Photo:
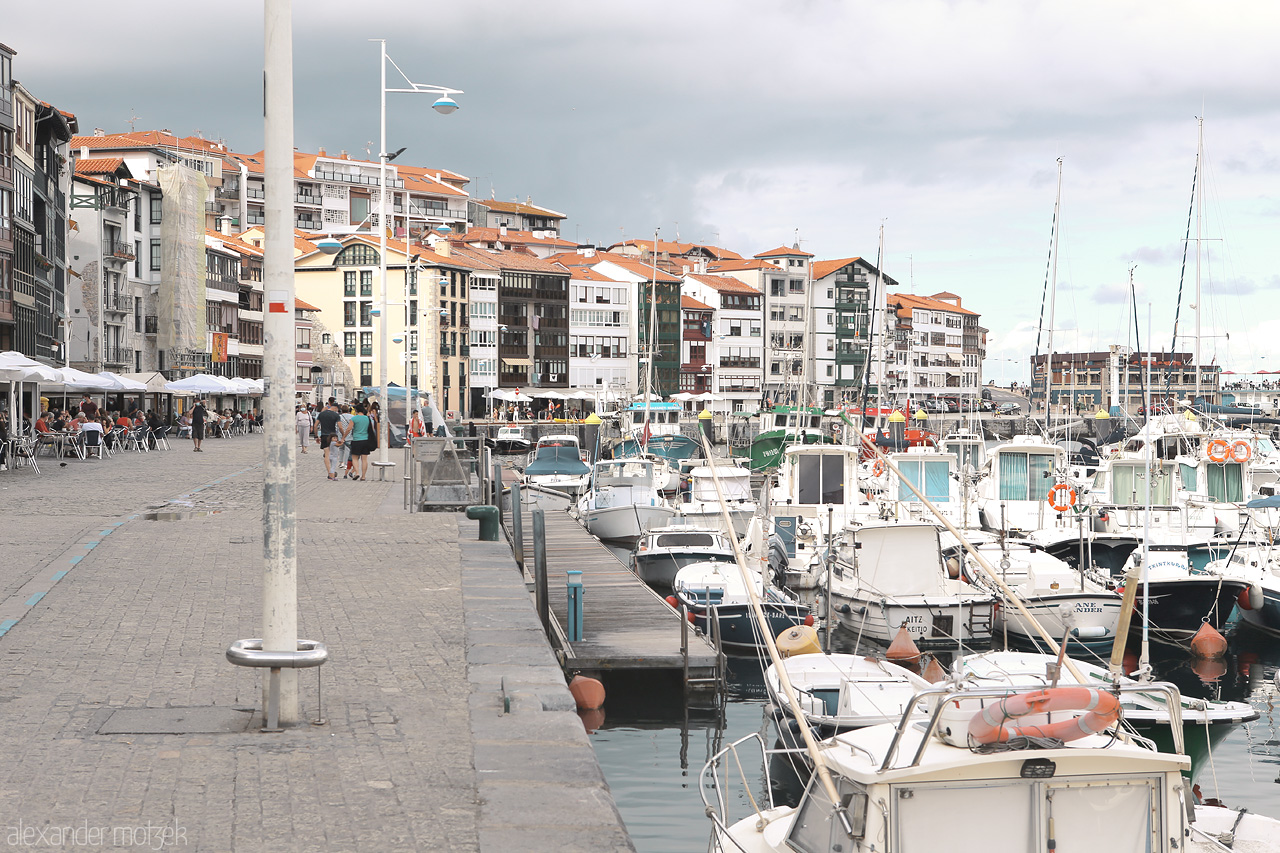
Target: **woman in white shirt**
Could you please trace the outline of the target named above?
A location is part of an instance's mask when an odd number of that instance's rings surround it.
[[[297,431],[299,446],[303,454],[307,453],[308,437],[311,431],[312,424],[310,415],[306,410],[301,407],[297,407],[295,415],[296,433]]]

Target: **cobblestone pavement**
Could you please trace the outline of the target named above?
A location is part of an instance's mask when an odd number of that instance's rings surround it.
[[[0,780],[0,846],[61,849],[105,848],[276,851],[480,850],[481,803],[475,774],[457,516],[399,513],[400,483],[326,481],[318,449],[299,457],[298,512],[300,635],[328,643],[332,660],[318,670],[324,709],[318,709],[316,669],[299,675],[305,718],[326,717],[329,723],[265,735],[231,709],[258,706],[262,675],[228,664],[223,651],[235,639],[261,635],[261,438],[252,436],[206,442],[202,455],[175,441],[173,450],[89,462],[45,460],[40,477],[26,470],[0,472]],[[111,715],[122,709],[211,708],[240,722],[241,732],[196,731],[183,734],[99,734],[99,730],[137,731]],[[192,711],[181,722],[156,722],[156,731],[179,730],[205,713]],[[147,513],[182,514],[174,520],[148,520]]]

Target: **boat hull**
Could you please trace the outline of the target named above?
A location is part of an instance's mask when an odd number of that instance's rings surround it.
[[[758,630],[754,613],[749,604],[730,604],[707,608],[700,605],[692,606],[685,600],[693,619],[693,624],[705,633],[710,633],[710,611],[714,611],[718,624],[720,641],[725,653],[755,655],[765,644]],[[762,606],[771,636],[775,637],[792,627],[803,624],[811,611],[807,605],[794,602],[764,601]]]
[[[1122,608],[1122,600],[1113,594],[1104,596],[1087,593],[1043,596],[1025,599],[1024,605],[1036,621],[1057,641],[1066,635],[1068,627],[1061,608],[1068,607],[1072,617],[1071,626],[1079,631],[1068,640],[1068,651],[1110,649],[1115,642],[1117,626]],[[1010,643],[1022,647],[1037,647],[1043,643],[1042,637],[1018,610],[1010,604],[1002,602],[997,617],[996,634],[1008,631]]]
[[[633,554],[633,566],[636,573],[641,579],[651,586],[669,589],[672,585],[676,574],[680,569],[697,562],[702,562],[719,557],[727,562],[732,561],[733,555],[717,555],[704,551],[680,553],[664,552],[639,554]]]
[[[1242,580],[1188,576],[1184,578],[1151,581],[1150,586],[1149,620],[1151,636],[1162,641],[1180,644],[1187,643],[1206,619],[1214,627],[1222,631],[1230,617],[1240,593],[1250,585]],[[1140,584],[1135,603],[1135,616],[1130,629],[1139,633],[1142,628],[1143,589]]]
[[[630,504],[623,504],[617,506],[602,508],[584,508],[581,512],[581,519],[588,531],[602,540],[634,544],[647,528],[660,526],[668,523],[675,513],[674,508],[663,505],[653,505],[645,506]]]
[[[995,617],[995,599],[979,598],[957,601],[938,597],[888,600],[877,600],[836,597],[832,609],[841,626],[848,630],[887,644],[891,642],[901,628],[905,627],[918,648],[955,648],[959,642],[970,648],[985,648],[991,644]]]
[[[1264,598],[1263,606],[1256,610],[1240,609],[1241,619],[1253,627],[1260,629],[1271,634],[1280,635],[1280,588],[1263,585]]]

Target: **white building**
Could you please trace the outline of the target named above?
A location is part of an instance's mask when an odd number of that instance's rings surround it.
[[[941,292],[928,297],[897,293],[889,296],[887,302],[891,322],[895,323],[892,349],[887,354],[886,390],[898,398],[909,398],[914,406],[924,399],[941,397],[976,398],[980,393],[986,329],[980,326],[978,314],[961,306],[961,297],[949,292]]]
[[[570,266],[570,305],[569,328],[569,383],[576,390],[598,391],[611,390],[617,395],[637,386],[632,337],[628,330],[633,329],[631,285],[586,266]]]
[[[712,392],[727,399],[726,409],[733,411],[752,409],[760,402],[762,389],[765,340],[764,336],[763,297],[760,291],[731,276],[691,273],[684,276],[681,293],[707,305],[715,312],[709,341],[706,346],[705,361],[712,366]],[[692,352],[682,364],[697,367]]]

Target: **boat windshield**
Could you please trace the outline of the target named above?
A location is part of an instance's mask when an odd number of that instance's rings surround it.
[[[654,547],[710,547],[716,544],[714,536],[708,533],[671,533],[658,536]]]
[[[653,471],[653,463],[640,460],[616,460],[598,464],[595,474],[597,484],[620,483],[624,482],[634,484],[638,481],[651,482]]]
[[[901,475],[898,499],[905,501],[917,500],[915,493],[908,487],[907,482],[916,487],[932,503],[944,503],[949,501],[950,469],[948,460],[903,459],[896,462]]]
[[[553,437],[541,439],[539,443],[539,449],[546,448],[572,448],[576,449],[578,446],[577,441],[569,437]]]
[[[999,500],[1023,500],[1040,501],[1046,499],[1054,482],[1052,475],[1055,455],[1045,453],[1032,453],[1016,451],[1003,451],[998,454],[999,470]]]
[[[1225,502],[1240,502],[1244,500],[1243,487],[1242,467],[1239,463],[1229,462],[1224,464],[1211,464],[1207,466],[1207,477],[1206,490],[1210,497],[1216,501]]]
[[[1146,464],[1138,463],[1117,463],[1112,466],[1112,500],[1116,505],[1125,506],[1145,505],[1147,492]],[[1167,506],[1172,502],[1174,471],[1174,465],[1168,463],[1160,465],[1151,482],[1151,501],[1153,505]]]
[[[966,464],[972,465],[975,470],[980,469],[983,465],[983,448],[981,444],[972,442],[952,442],[945,444],[945,452],[956,455],[959,467],[963,469]]]
[[[798,456],[798,475],[797,504],[844,504],[844,467],[845,457],[841,454],[816,454],[806,453]]]

